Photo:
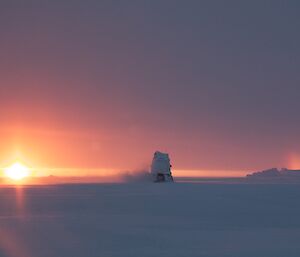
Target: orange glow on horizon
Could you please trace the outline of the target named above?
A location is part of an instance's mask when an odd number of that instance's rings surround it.
[[[172,172],[175,177],[241,177],[245,176],[248,172],[244,170],[181,170],[183,169],[179,170],[174,169]]]
[[[287,168],[296,170],[299,169],[300,169],[300,155],[295,153],[290,153],[288,156],[287,166],[288,166]]]

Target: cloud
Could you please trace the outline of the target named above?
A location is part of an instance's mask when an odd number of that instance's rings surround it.
[[[132,183],[147,182],[151,182],[151,176],[148,170],[147,169],[143,169],[141,170],[131,171],[127,171],[121,172],[120,177],[121,177],[121,181],[128,183]]]

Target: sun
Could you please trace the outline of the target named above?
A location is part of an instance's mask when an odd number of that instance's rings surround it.
[[[11,179],[16,180],[20,180],[24,178],[29,176],[29,168],[17,162],[18,163],[15,163],[9,167],[7,167],[4,171],[5,176]]]

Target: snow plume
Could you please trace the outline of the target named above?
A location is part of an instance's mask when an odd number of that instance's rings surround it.
[[[151,175],[147,169],[140,169],[142,170],[130,171],[126,171],[121,174],[121,179],[123,182],[130,183],[148,182],[152,181],[151,180]]]

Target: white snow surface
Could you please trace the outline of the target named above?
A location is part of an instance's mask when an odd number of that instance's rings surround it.
[[[172,184],[138,183],[118,184],[58,185],[51,186],[3,187],[0,188],[0,256],[11,257],[150,257],[158,256],[169,257],[224,257],[300,257],[300,204],[300,185],[291,184],[226,184],[176,183]]]

